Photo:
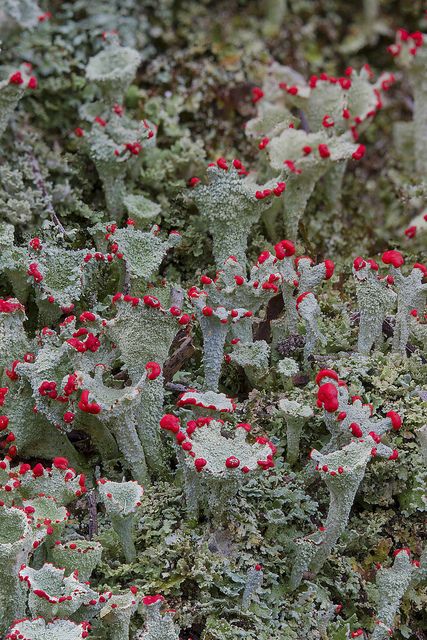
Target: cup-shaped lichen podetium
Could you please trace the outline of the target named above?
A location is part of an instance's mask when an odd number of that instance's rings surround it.
[[[141,640],[179,640],[179,634],[174,624],[172,615],[173,611],[167,611],[163,613],[161,610],[164,600],[163,596],[158,594],[151,596],[145,596],[142,600],[144,608],[144,614],[146,627],[144,632],[142,633]]]
[[[235,256],[240,264],[246,265],[246,253],[248,238],[253,224],[258,221],[262,213],[271,206],[275,196],[281,196],[285,188],[285,184],[273,179],[261,186],[257,185],[251,177],[246,177],[246,173],[238,159],[229,165],[224,158],[219,158],[216,164],[209,165],[207,169],[208,184],[200,184],[200,180],[196,183],[192,195],[201,215],[207,220],[208,229],[213,239],[213,251],[217,267],[221,268],[225,260],[231,255]]]
[[[160,423],[161,427],[175,435],[177,445],[179,446],[178,455],[184,478],[187,507],[192,517],[197,517],[201,511],[217,518],[227,518],[226,511],[230,503],[246,480],[257,475],[261,472],[274,467],[273,457],[276,451],[275,446],[267,438],[261,437],[251,439],[249,435],[251,428],[249,424],[241,423],[236,426],[233,433],[225,432],[224,421],[206,417],[190,420],[185,431],[181,430],[180,420],[172,414],[165,414]]]
[[[347,525],[356,493],[363,479],[368,462],[378,454],[393,460],[392,450],[384,445],[378,445],[369,434],[364,439],[354,440],[342,449],[329,453],[325,455],[316,450],[311,451],[311,458],[317,462],[316,468],[327,485],[330,495],[330,500],[327,518],[324,527],[296,543],[296,556],[291,575],[291,588],[299,587],[304,572],[308,570],[317,573],[326,561]]]
[[[18,578],[18,572],[21,565],[28,560],[30,553],[36,548],[46,533],[45,529],[35,530],[32,526],[31,517],[22,510],[15,508],[0,507],[0,581],[1,585],[0,594],[0,632],[5,631],[13,620],[23,616],[25,609],[25,597]]]
[[[138,606],[138,601],[136,595],[136,589],[132,587],[128,592],[119,594],[113,594],[101,610],[99,616],[106,628],[108,628],[108,636],[109,640],[128,640],[129,636],[129,630],[131,618]],[[159,640],[161,636],[158,636]]]
[[[404,548],[395,551],[393,565],[389,568],[379,568],[376,577],[376,583],[378,590],[378,607],[377,618],[375,622],[375,627],[370,640],[387,640],[393,633],[393,624],[395,616],[399,609],[401,601],[410,585],[414,575],[420,572],[419,563],[411,561],[410,549]]]
[[[87,621],[76,625],[73,621],[58,619],[52,622],[47,622],[41,618],[37,618],[33,620],[26,619],[15,622],[11,628],[8,635],[6,636],[7,640],[21,640],[25,637],[25,640],[55,640],[60,638],[62,640],[82,640],[88,637],[88,631],[91,627]]]
[[[117,39],[113,39],[109,45],[102,51],[91,58],[90,59],[86,68],[86,76],[87,80],[97,85],[101,91],[104,99],[108,106],[117,103],[121,104],[123,99],[123,95],[131,84],[141,60],[141,55],[135,50],[128,47],[119,46]]]
[[[35,617],[39,616],[51,621],[58,617],[67,619],[74,614],[83,606],[88,604],[97,599],[99,595],[79,580],[77,571],[67,577],[63,568],[57,568],[46,562],[40,569],[34,569],[23,565],[19,572],[19,579],[28,586],[28,604],[31,614]]]
[[[266,341],[259,340],[254,342],[248,343],[238,342],[234,344],[232,352],[230,354],[230,360],[238,365],[242,367],[251,385],[254,387],[261,384],[259,379],[266,376],[268,372],[269,359],[270,355],[270,348]]]
[[[80,581],[85,581],[89,580],[92,573],[101,561],[102,549],[102,545],[97,542],[79,539],[63,542],[57,540],[51,550],[51,557],[55,566],[59,566],[65,568],[66,574],[69,575],[77,569]]]
[[[300,440],[303,427],[307,420],[313,416],[313,411],[310,406],[301,404],[297,401],[289,400],[285,398],[279,401],[279,406],[280,412],[284,415],[286,424],[287,457],[287,462],[292,465],[298,460],[299,454]]]
[[[114,529],[118,535],[122,546],[126,561],[130,563],[134,561],[136,557],[136,551],[133,538],[134,520],[137,510],[141,505],[141,501],[143,493],[143,489],[136,481],[120,482],[114,482],[103,479],[99,479],[98,484],[99,494],[104,505],[107,514],[110,518]]]

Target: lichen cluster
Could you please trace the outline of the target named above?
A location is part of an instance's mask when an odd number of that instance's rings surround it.
[[[427,184],[424,177],[427,164],[427,20],[420,3],[356,3],[289,0],[198,2],[115,0],[109,2],[6,0],[0,4],[0,447],[0,636],[12,640],[346,640],[422,639],[427,625],[427,549],[425,533],[427,462]]]

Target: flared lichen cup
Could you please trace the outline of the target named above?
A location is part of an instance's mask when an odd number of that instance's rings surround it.
[[[90,59],[86,69],[86,76],[87,80],[97,85],[102,93],[105,100],[109,103],[117,102],[121,104],[124,94],[133,80],[137,69],[140,63],[141,57],[137,51],[128,47],[123,47],[114,42],[102,51]]]

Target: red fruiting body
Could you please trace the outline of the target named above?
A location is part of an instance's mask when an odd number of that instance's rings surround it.
[[[39,387],[38,390],[39,394],[44,397],[47,396],[51,398],[51,399],[55,399],[57,396],[56,382],[54,381],[43,381]]]
[[[204,467],[206,466],[207,462],[204,458],[196,458],[194,461],[194,465],[197,471],[197,472],[201,472]]]
[[[145,366],[145,368],[148,373],[147,378],[150,380],[155,380],[161,373],[161,368],[159,364],[155,362],[149,361]]]
[[[337,415],[337,420],[341,421],[345,419],[347,415],[346,412],[343,411],[341,412]]]
[[[0,300],[0,313],[11,313],[18,310],[24,310],[24,307],[19,303],[14,303],[7,300],[1,299]]]
[[[252,97],[252,102],[255,104],[264,97],[264,93],[260,87],[253,87],[251,91]]]
[[[427,268],[424,264],[420,263],[416,263],[413,265],[413,269],[418,269],[422,271],[424,277],[425,276],[427,275]]]
[[[16,71],[16,72],[12,74],[9,78],[9,84],[12,84],[19,85],[23,84],[23,80],[22,75],[20,71]]]
[[[247,423],[240,423],[236,425],[236,429],[239,428],[243,428],[245,431],[250,432],[251,430],[251,425]]]
[[[66,458],[62,457],[55,457],[53,461],[53,466],[58,469],[64,470],[68,468],[68,461]]]
[[[402,420],[401,416],[397,413],[393,411],[389,411],[386,415],[391,420],[392,424],[392,428],[396,431],[400,429],[402,425]]]
[[[328,259],[324,261],[325,269],[325,279],[327,280],[331,278],[334,272],[335,266],[334,261]]]
[[[291,256],[295,254],[295,246],[291,241],[287,240],[282,240],[274,246],[275,254],[277,259],[281,260],[287,257]]]
[[[176,435],[176,440],[178,444],[182,444],[185,440],[186,439],[186,435],[181,431],[178,431]]]
[[[331,383],[325,383],[320,386],[318,390],[317,397],[317,407],[322,407],[323,406],[326,411],[330,413],[335,412],[338,408],[339,405],[338,400],[338,393],[336,387]]]
[[[0,388],[0,407],[3,406],[5,399],[6,396],[9,390],[8,387],[2,387],[4,388]]]
[[[44,472],[44,468],[42,464],[41,463],[37,463],[33,468],[33,473],[34,477],[39,477],[43,476]]]
[[[361,144],[360,144],[356,150],[352,155],[352,158],[356,160],[360,160],[365,154],[366,149],[365,145]]]
[[[213,315],[213,310],[211,307],[207,306],[206,306],[202,308],[202,313],[205,317],[209,317]]]
[[[376,433],[377,432],[372,431],[368,433],[374,441],[377,444],[381,442],[381,436]]]
[[[283,164],[293,173],[298,175],[302,173],[302,171],[301,169],[297,169],[294,162],[291,160],[284,160]]]
[[[407,237],[411,239],[415,237],[417,231],[417,227],[415,225],[408,227],[404,232],[404,233]]]
[[[95,321],[96,317],[96,315],[92,312],[88,311],[84,311],[80,316],[79,319],[82,322],[91,322]]]
[[[33,249],[37,251],[41,250],[42,246],[39,238],[37,237],[33,237],[29,242],[29,246]]]
[[[180,419],[172,414],[165,414],[160,421],[160,427],[165,430],[170,431],[176,435],[180,429]],[[188,429],[187,432],[188,434]]]
[[[206,275],[202,275],[200,278],[200,280],[201,284],[206,285],[212,284],[212,279]]]
[[[323,118],[322,122],[322,126],[326,128],[328,128],[333,127],[335,123],[333,119],[330,115],[326,114]]]
[[[318,146],[318,150],[320,157],[324,159],[329,158],[331,154],[327,144],[319,144]]]
[[[78,407],[83,411],[95,415],[101,413],[101,407],[95,402],[89,402],[89,390],[83,390],[81,396],[80,400],[78,403]]]
[[[239,467],[240,463],[240,461],[237,457],[233,456],[231,456],[227,458],[225,462],[225,466],[228,468],[232,468],[233,469]]]
[[[359,425],[356,423],[354,422],[350,424],[349,427],[352,433],[355,437],[359,438],[363,436],[363,432]]]
[[[94,120],[96,123],[103,127],[105,127],[107,123],[106,121],[99,116],[96,116]]]
[[[267,146],[270,141],[271,140],[267,137],[263,137],[260,142],[258,146],[259,149],[262,150]]]
[[[355,259],[353,262],[353,266],[356,271],[359,271],[367,266],[367,262],[361,257],[359,256],[355,258]]]
[[[40,283],[43,279],[43,277],[40,272],[39,272],[37,263],[31,263],[28,268],[27,273],[28,275],[32,276],[35,282]]]
[[[228,167],[226,159],[222,157],[219,157],[216,163],[218,167],[224,170],[228,170]]]
[[[362,629],[359,629],[351,633],[350,637],[352,638],[356,638],[362,636],[364,632],[363,631]]]
[[[159,601],[163,601],[164,599],[164,597],[158,594],[157,595],[151,596],[145,596],[142,600],[143,604],[147,606],[148,606],[155,603]]]
[[[238,275],[236,275],[235,277],[234,275],[234,279],[236,283],[236,284],[240,286],[244,284],[244,278],[242,276]]]
[[[38,84],[37,78],[35,76],[31,76],[28,82],[27,87],[34,90],[37,88]]]
[[[375,260],[371,259],[367,259],[367,261],[366,261],[370,266],[372,270],[377,271],[379,270],[379,266]]]
[[[258,262],[259,264],[263,264],[270,256],[271,255],[269,251],[265,251],[261,253],[258,258]]]
[[[154,308],[158,308],[161,306],[160,302],[156,297],[148,295],[143,296],[143,301],[145,305]]]
[[[285,191],[286,187],[286,183],[284,182],[278,182],[275,188],[273,188],[273,191],[274,195],[278,197]]]
[[[63,416],[63,420],[68,424],[70,424],[73,422],[74,418],[75,417],[73,412],[71,411],[66,411]]]
[[[399,251],[395,250],[391,250],[384,252],[382,256],[382,260],[384,264],[389,264],[397,268],[404,264],[404,259],[402,255]]]
[[[392,453],[389,457],[388,459],[391,460],[396,460],[398,457],[398,452],[395,448]]]
[[[20,364],[20,360],[14,360],[12,364],[11,369],[6,369],[5,372],[9,379],[15,381],[19,379],[19,377],[15,370],[17,365]]]

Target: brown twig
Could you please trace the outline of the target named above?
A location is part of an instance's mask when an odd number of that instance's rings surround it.
[[[183,332],[179,332],[175,341],[180,345],[177,348],[168,359],[165,363],[163,369],[163,374],[166,382],[170,382],[176,372],[180,370],[185,362],[194,355],[195,349],[192,340],[192,336]]]

